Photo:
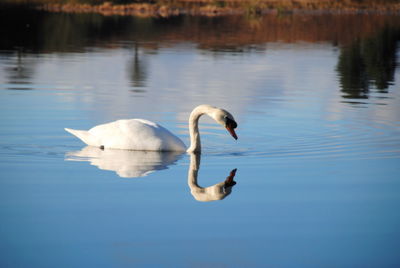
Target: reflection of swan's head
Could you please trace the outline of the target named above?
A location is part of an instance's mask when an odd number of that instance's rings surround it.
[[[191,154],[190,165],[188,176],[188,183],[191,190],[191,194],[197,201],[206,202],[219,200],[223,199],[231,193],[233,187],[236,183],[234,179],[236,173],[236,169],[232,170],[229,175],[224,181],[208,187],[203,187],[199,186],[197,182],[198,172],[200,164],[200,154]]]
[[[217,108],[213,111],[213,112],[209,114],[213,119],[227,129],[232,136],[233,137],[236,139],[238,138],[236,134],[234,129],[237,127],[237,124],[233,116],[227,111],[223,109]]]
[[[166,152],[144,151],[135,151],[123,150],[107,149],[103,150],[96,147],[88,146],[79,151],[67,153],[66,160],[73,161],[87,161],[100,169],[114,171],[121,177],[127,178],[148,176],[147,175],[157,170],[166,169],[168,165],[172,164],[180,157],[181,153],[177,152]]]

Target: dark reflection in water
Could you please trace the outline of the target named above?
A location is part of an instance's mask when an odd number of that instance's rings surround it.
[[[396,57],[397,45],[400,40],[400,29],[386,26],[374,36],[358,40],[348,46],[342,47],[338,62],[337,69],[340,78],[340,82],[344,98],[359,99],[365,99],[369,97],[370,88],[373,87],[381,93],[387,93],[388,87],[394,83],[394,77],[396,66]]]
[[[28,85],[32,83],[31,82],[34,75],[35,63],[34,61],[28,61],[24,55],[23,48],[17,47],[16,55],[13,59],[9,64],[9,66],[5,67],[6,78],[8,83],[17,86],[12,86],[11,89],[20,90],[29,90],[32,88]]]
[[[144,87],[146,86],[147,74],[146,55],[140,55],[138,45],[139,44],[135,43],[134,50],[134,55],[129,64],[128,68],[130,76],[131,86],[135,88],[139,88]],[[139,89],[134,89],[131,91],[136,92],[143,92],[143,90]]]
[[[306,14],[276,15],[272,14],[260,17],[229,16],[213,17],[180,16],[167,19],[163,18],[142,18],[125,16],[105,16],[97,14],[75,14],[51,13],[20,8],[16,9],[5,9],[0,7],[0,32],[3,37],[0,41],[0,50],[13,50],[18,46],[32,52],[83,52],[92,47],[105,47],[110,48],[127,46],[126,42],[140,42],[140,47],[150,47],[157,50],[157,44],[163,45],[173,42],[193,42],[201,49],[210,50],[225,49],[246,52],[250,48],[259,47],[269,42],[283,42],[287,43],[302,42],[328,42],[334,45],[349,45],[355,41],[371,37],[381,31],[385,27],[400,28],[400,16],[389,15],[347,14]]]
[[[130,80],[133,92],[143,92],[148,74],[147,59],[161,47],[179,43],[193,43],[198,49],[218,55],[220,51],[235,53],[247,53],[267,49],[266,43],[276,42],[293,43],[300,42],[329,43],[340,48],[337,70],[343,97],[353,99],[364,99],[369,97],[371,88],[375,88],[381,93],[385,93],[394,81],[400,26],[400,16],[375,14],[305,14],[297,13],[285,15],[270,14],[265,16],[233,16],[209,17],[179,16],[167,19],[163,18],[142,18],[126,16],[105,16],[98,14],[74,14],[50,13],[21,8],[0,9],[0,48],[3,57],[13,58],[18,53],[18,65],[5,69],[11,83],[26,83],[34,71],[34,63],[24,63],[24,53],[56,53],[85,52],[94,47],[111,49],[122,47],[132,51],[132,58],[128,66]]]

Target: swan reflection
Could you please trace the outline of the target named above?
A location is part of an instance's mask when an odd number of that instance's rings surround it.
[[[79,151],[70,152],[66,154],[66,160],[71,161],[86,161],[102,170],[107,170],[116,172],[121,177],[125,178],[144,177],[157,170],[161,170],[165,169],[170,165],[175,163],[179,159],[182,154],[178,152],[166,152],[144,151],[114,150],[116,149],[101,149],[97,147],[88,146]]]
[[[197,180],[198,176],[198,172],[200,168],[200,161],[201,155],[193,153],[190,156],[190,165],[188,175],[188,184],[190,188],[192,196],[198,201],[205,202],[220,200],[223,199],[231,193],[233,187],[236,183],[234,179],[236,173],[236,169],[232,170],[227,178],[223,181],[214,185],[207,187],[202,187],[198,185]]]
[[[176,152],[139,151],[109,149],[103,149],[92,146],[87,146],[80,150],[67,153],[65,159],[68,161],[86,161],[102,170],[114,171],[119,177],[127,178],[144,177],[155,171],[160,170],[167,169],[169,165],[174,164],[182,155],[182,153]],[[197,201],[206,202],[219,200],[223,199],[231,193],[233,187],[236,183],[234,179],[237,169],[233,169],[225,180],[209,187],[200,187],[197,181],[200,165],[200,154],[191,153],[190,156],[190,164],[188,174],[188,184],[193,196]]]

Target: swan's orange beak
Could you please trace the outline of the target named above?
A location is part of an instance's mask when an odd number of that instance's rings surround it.
[[[231,135],[236,141],[238,138],[233,127],[231,126],[226,126],[226,128]]]

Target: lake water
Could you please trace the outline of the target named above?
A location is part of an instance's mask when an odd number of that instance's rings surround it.
[[[79,14],[54,14],[16,9],[2,9],[0,16],[0,201],[0,267],[400,267],[400,219],[400,76],[399,63],[400,17],[362,14],[270,14],[263,17],[214,17],[141,18]],[[194,155],[107,150],[85,147],[83,143],[65,131],[64,127],[83,129],[122,118],[143,118],[160,123],[188,144],[187,120],[192,108],[203,103],[225,108],[233,114],[238,122],[237,141],[210,119],[202,118],[200,127],[203,149],[200,159]],[[237,169],[233,187],[223,183],[233,169]]]

